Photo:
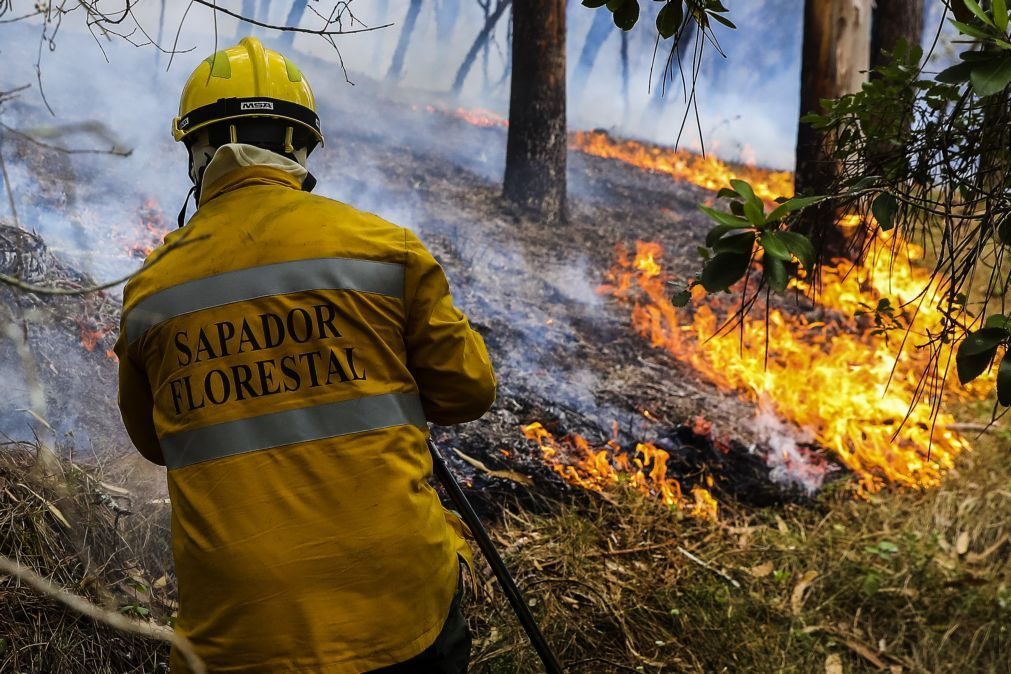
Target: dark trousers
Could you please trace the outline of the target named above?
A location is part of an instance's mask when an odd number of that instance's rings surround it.
[[[432,645],[424,651],[410,660],[371,671],[366,674],[467,674],[471,647],[471,637],[461,607],[463,584],[462,579],[451,606],[448,618],[443,628]]]

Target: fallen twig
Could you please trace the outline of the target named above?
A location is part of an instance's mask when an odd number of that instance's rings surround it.
[[[739,582],[723,571],[717,568],[693,554],[683,547],[678,545],[678,551],[697,564],[711,571],[727,581],[736,588],[740,589],[741,586]]]
[[[195,652],[189,640],[166,627],[158,626],[133,620],[121,614],[103,609],[82,597],[57,586],[28,568],[0,554],[0,571],[18,578],[43,594],[59,601],[71,609],[94,620],[104,623],[118,630],[169,643],[181,653],[195,674],[206,674],[206,668]]]

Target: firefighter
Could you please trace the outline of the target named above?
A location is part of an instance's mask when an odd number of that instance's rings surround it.
[[[314,195],[305,159],[324,140],[306,75],[284,56],[247,37],[201,62],[185,85],[172,134],[187,147],[198,208],[187,224],[166,237],[124,289],[124,311],[116,352],[120,360],[120,407],[130,438],[144,457],[167,468],[174,556],[179,590],[178,632],[185,636],[211,672],[252,673],[466,672],[471,640],[460,609],[461,561],[471,560],[461,521],[443,507],[428,480],[433,466],[426,448],[427,423],[456,424],[479,418],[495,400],[495,380],[485,344],[453,303],[444,271],[414,233],[344,204]],[[180,653],[173,652],[172,672],[188,671]]]

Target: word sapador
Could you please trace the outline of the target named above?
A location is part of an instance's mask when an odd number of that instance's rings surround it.
[[[362,363],[356,363],[354,347],[347,346],[334,348],[324,342],[342,339],[342,332],[334,325],[338,310],[334,304],[319,304],[306,307],[295,307],[282,314],[267,312],[234,320],[223,320],[191,330],[179,330],[174,334],[175,355],[180,371],[196,370],[169,380],[168,384],[176,414],[200,409],[208,405],[221,405],[231,402],[366,379],[366,371]],[[223,362],[206,367],[197,367],[202,363],[267,350],[275,351],[270,357],[234,364]]]

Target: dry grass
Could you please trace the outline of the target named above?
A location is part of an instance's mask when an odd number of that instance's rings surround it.
[[[517,508],[508,509],[492,532],[570,672],[986,672],[1011,673],[1011,460],[1011,436],[989,435],[939,490],[880,494],[869,502],[854,500],[844,486],[823,497],[817,509],[792,508],[723,515],[717,524],[685,518],[633,493],[615,493],[588,506],[560,506],[553,515],[533,516]],[[108,501],[111,492],[86,470],[49,460],[47,470],[38,470],[33,447],[11,446],[0,450],[0,554],[14,557],[67,589],[138,618],[168,622],[174,608],[164,505],[116,500],[137,512],[119,517]],[[0,577],[0,671],[83,673],[164,672],[165,646],[94,624],[9,578]],[[481,581],[485,591],[469,608],[475,635],[474,672],[540,672],[536,658],[486,569]]]
[[[136,505],[111,485],[103,485],[92,472],[58,460],[47,450],[23,444],[10,444],[0,448],[0,553],[41,574],[59,587],[84,596],[103,607],[139,619],[165,624],[173,609],[174,582],[171,575],[167,533],[164,529],[164,513],[149,508],[151,515],[125,514]],[[0,575],[0,672],[58,672],[62,674],[92,674],[167,671],[167,649],[162,643],[117,631],[79,615],[13,577]]]
[[[571,671],[576,672],[946,672],[1011,673],[1011,436],[986,439],[942,488],[925,492],[884,493],[867,502],[854,500],[843,488],[822,498],[819,509],[788,508],[726,517],[718,525],[683,519],[630,493],[587,509],[566,508],[547,518],[508,513],[498,534],[510,564],[518,572],[551,641]],[[538,672],[536,660],[498,594],[486,594],[475,612],[477,672]],[[708,569],[685,555],[686,551],[712,566]],[[725,572],[738,587],[713,570]]]

